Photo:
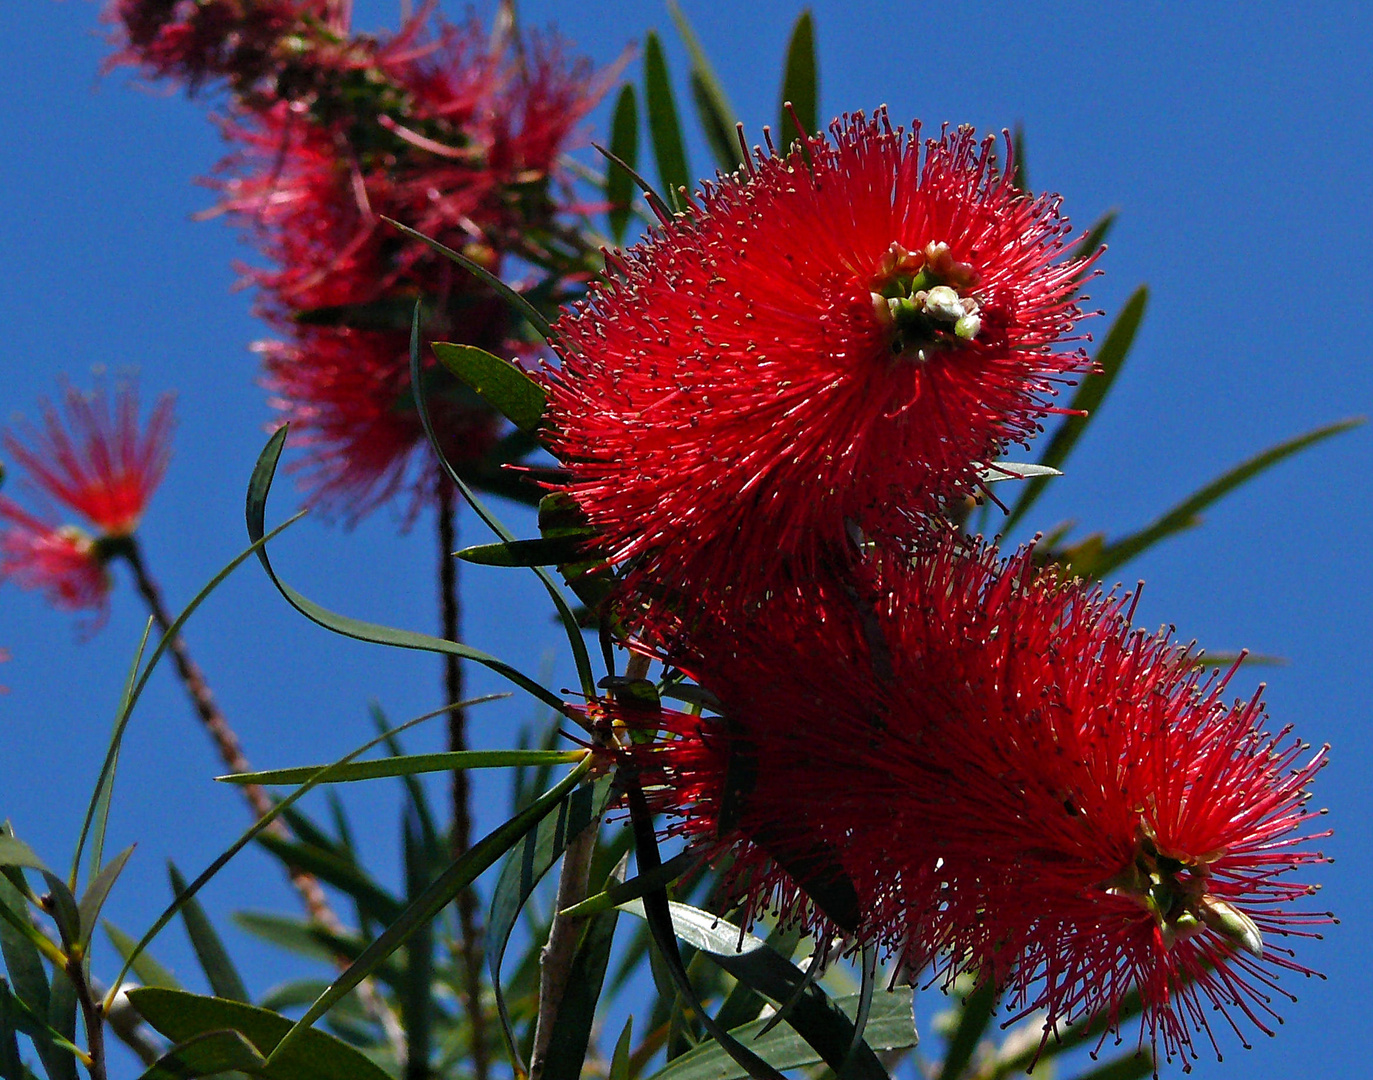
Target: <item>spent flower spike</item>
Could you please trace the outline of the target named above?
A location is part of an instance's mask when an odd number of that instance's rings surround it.
[[[1038,430],[1058,385],[1090,366],[1081,348],[1067,347],[1080,312],[1074,299],[1085,260],[1075,257],[1057,196],[1027,197],[995,163],[992,138],[979,140],[971,129],[944,130],[936,140],[891,125],[884,110],[871,120],[858,113],[783,155],[757,153],[740,172],[703,185],[703,196],[637,247],[607,256],[607,280],[557,322],[554,341],[562,366],[546,372],[548,444],[571,475],[565,487],[601,535],[612,563],[632,562],[630,591],[653,589],[738,609],[786,579],[779,566],[804,580],[823,561],[843,554],[851,524],[871,535],[905,539],[950,500],[978,490],[977,470]]]

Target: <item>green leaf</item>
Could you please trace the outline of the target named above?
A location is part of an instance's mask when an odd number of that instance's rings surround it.
[[[607,1080],[630,1080],[633,1016],[629,1015],[616,1044],[608,1071]]]
[[[416,399],[416,407],[425,435],[443,471],[476,514],[502,541],[511,542],[515,537],[481,502],[448,460],[434,429],[425,396],[421,393]],[[534,568],[535,575],[544,586],[557,611],[565,631],[584,693],[594,697],[594,679],[590,665],[589,654],[574,615],[561,592],[549,574],[541,568]],[[418,383],[421,373],[420,342],[420,308],[416,305],[410,334],[410,369],[412,382]],[[500,672],[520,685],[539,686],[503,664]],[[483,654],[476,654],[471,657],[492,667],[493,658],[479,659]],[[559,704],[553,707],[565,715],[575,716]],[[553,696],[540,687],[535,696],[547,695],[543,701]]]
[[[525,318],[540,335],[546,339],[550,337],[552,330],[548,320],[527,299],[481,265],[458,252],[385,215],[381,215],[380,219],[408,236],[425,244],[435,251],[461,266],[491,288],[514,311]]]
[[[24,1068],[16,1036],[19,1019],[19,1005],[11,993],[8,985],[4,979],[0,977],[0,1080],[26,1080]]]
[[[649,890],[662,888],[674,882],[700,860],[698,854],[683,851],[652,871],[616,885],[562,911],[561,915],[572,917],[582,917],[613,908],[642,897]]]
[[[540,385],[518,366],[475,346],[445,342],[433,342],[432,348],[436,356],[448,371],[478,394],[484,401],[512,422],[520,430],[532,435],[537,434],[547,402],[546,393]]]
[[[290,317],[296,325],[339,327],[368,331],[408,331],[413,306],[418,297],[400,295],[363,303],[325,306],[296,312]]]
[[[48,1031],[40,1032],[35,1044],[49,1074],[49,1080],[77,1080],[75,1051],[76,1023],[78,996],[74,985],[64,970],[54,970],[49,989]],[[49,1038],[53,1041],[46,1054],[40,1047]]]
[[[1090,227],[1082,239],[1071,248],[1072,257],[1087,260],[1097,253],[1109,235],[1118,216],[1117,212],[1113,210],[1103,215]],[[1090,272],[1085,266],[1078,277]]]
[[[1089,423],[1095,416],[1123,365],[1145,311],[1149,295],[1148,286],[1140,286],[1132,295],[1113,323],[1094,359],[1099,371],[1086,376],[1068,406],[1069,410],[1086,412],[1086,416],[1066,416],[1056,430],[1040,458],[1040,465],[1056,470],[1062,467]],[[1002,530],[1008,532],[1026,514],[1042,492],[1047,479],[1035,477],[1027,483]]]
[[[265,1059],[245,1036],[234,1030],[217,1030],[197,1035],[173,1048],[145,1071],[138,1080],[191,1080],[231,1071],[239,1071],[260,1075],[265,1065]]]
[[[248,1002],[250,998],[239,974],[198,900],[186,895],[187,889],[185,880],[175,865],[169,860],[168,871],[174,897],[182,901],[181,912],[186,930],[201,967],[216,997],[241,1002]]]
[[[1362,424],[1364,418],[1353,418],[1326,425],[1278,444],[1231,469],[1178,504],[1146,528],[1104,547],[1099,554],[1073,565],[1074,571],[1084,576],[1101,577],[1143,552],[1164,538],[1198,525],[1201,511],[1263,471],[1306,448]]]
[[[907,987],[880,994],[874,1005],[866,1030],[865,1042],[875,1051],[897,1050],[917,1046],[918,1038],[911,1020],[912,991]],[[823,1059],[796,1032],[782,1026],[759,1037],[766,1021],[758,1020],[732,1030],[730,1034],[739,1041],[752,1047],[776,1069],[788,1069],[820,1064]],[[651,1080],[746,1080],[748,1073],[732,1061],[718,1045],[704,1044],[678,1058],[653,1076]],[[861,994],[838,997],[833,1004],[847,1017],[855,1015],[860,1004]]]
[[[399,995],[401,1022],[406,1033],[410,1076],[426,1076],[431,1056],[434,1013],[432,1000],[434,969],[434,930],[432,921],[422,922],[408,941]],[[430,880],[428,853],[418,835],[418,826],[412,811],[405,815],[403,830],[403,850],[407,901],[413,903],[421,897]]]
[[[1154,1075],[1157,1071],[1155,1061],[1149,1052],[1141,1050],[1126,1055],[1113,1061],[1102,1064],[1080,1075],[1076,1080],[1140,1080],[1144,1077]]]
[[[402,907],[401,902],[369,877],[367,873],[354,862],[317,846],[293,841],[265,831],[257,837],[258,843],[272,853],[286,866],[302,870],[339,889],[358,903],[364,912],[383,923],[389,922],[398,915]]]
[[[48,887],[48,892],[42,900],[43,906],[51,916],[56,924],[64,947],[70,951],[72,946],[83,940],[80,913],[75,899],[65,881],[49,871],[43,869],[42,874]]]
[[[453,655],[476,662],[503,676],[542,701],[563,712],[561,699],[513,667],[485,653],[462,644],[411,631],[396,629],[336,614],[315,603],[280,580],[271,565],[264,545],[256,549],[260,562],[274,585],[292,606],[316,623],[344,636],[384,645]],[[250,537],[255,543],[263,538],[266,501],[285,440],[288,428],[283,425],[269,440],[260,456],[249,485],[246,517]]]
[[[41,871],[46,869],[43,863],[28,845],[9,834],[0,834],[0,866],[35,869]]]
[[[239,911],[232,915],[233,922],[246,931],[285,950],[333,964],[342,958],[352,962],[364,952],[369,942],[356,934],[335,932],[299,918],[254,911]],[[393,986],[401,984],[399,970],[393,965],[386,963],[379,966],[373,974],[379,980]]]
[[[48,1011],[48,976],[34,938],[41,935],[29,920],[29,911],[27,903],[17,889],[6,879],[0,877],[0,916],[0,944],[0,948],[16,995],[39,1016],[46,1016]]]
[[[559,1006],[549,1044],[544,1080],[578,1080],[585,1060],[597,1003],[601,994],[619,912],[611,909],[592,918],[586,927],[571,966],[564,996]],[[606,887],[610,889],[623,882],[627,854],[607,878]]]
[[[182,989],[180,983],[170,972],[147,952],[143,952],[135,957],[132,967],[134,973],[143,985],[173,989]],[[123,961],[134,955],[135,942],[131,937],[107,920],[102,920],[102,925],[114,948]]]
[[[948,1039],[946,1052],[938,1080],[959,1080],[970,1061],[989,1024],[996,1002],[996,987],[989,981],[972,990],[965,998],[960,1011],[957,1026]]]
[[[433,851],[439,851],[438,833],[424,787],[413,775],[404,775],[402,779],[410,801],[418,817],[426,846]],[[405,757],[401,742],[390,733],[390,724],[378,703],[372,702],[369,711],[378,730],[386,739],[385,748],[393,758]],[[336,811],[341,839],[348,836],[346,821],[342,816],[341,802]],[[351,840],[345,840],[348,850],[352,848]],[[337,798],[332,791],[331,798]]]
[[[487,962],[508,1052],[513,1063],[519,1062],[509,1011],[502,992],[500,969],[519,913],[541,879],[562,854],[568,844],[600,818],[613,793],[610,777],[603,777],[596,784],[580,788],[573,792],[557,807],[556,812],[545,816],[511,853],[503,866],[492,895],[486,934]]]
[[[586,537],[596,535],[589,529],[581,534],[520,540],[467,547],[457,552],[457,557],[473,564],[505,567],[557,566],[586,559]]]
[[[129,991],[128,1000],[152,1027],[178,1045],[210,1031],[234,1030],[243,1034],[266,1062],[260,1066],[261,1074],[274,1080],[389,1080],[386,1073],[358,1050],[323,1031],[307,1029],[288,1047],[282,1047],[285,1034],[293,1028],[290,1020],[273,1012],[241,1003],[159,988],[140,988]]]
[[[0,1013],[4,1014],[0,1021],[0,1033],[23,1033],[31,1039],[49,1078],[76,1076],[74,1055],[80,1055],[85,1062],[90,1059],[71,1040],[53,1028],[41,1014],[36,1014],[30,1006],[11,994],[4,979],[0,977]],[[33,1074],[25,1072],[25,1080],[31,1080]],[[73,1027],[76,1014],[73,1009]]]
[[[808,134],[817,134],[820,130],[818,118],[818,66],[815,43],[814,22],[811,11],[807,9],[801,13],[793,27],[788,47],[779,110],[779,146],[785,146],[791,143],[796,122],[786,108],[786,103],[790,102],[797,118]]]
[[[408,906],[398,919],[381,934],[331,985],[282,1039],[269,1060],[276,1060],[287,1048],[292,1047],[333,1004],[353,989],[387,957],[406,943],[419,928],[433,918],[481,873],[514,845],[561,801],[563,797],[579,783],[593,763],[589,754],[568,776],[524,811],[486,836],[452,864]]]
[[[649,31],[645,39],[644,58],[645,97],[647,109],[649,132],[662,185],[666,189],[668,205],[675,210],[681,207],[679,190],[690,184],[690,175],[677,112],[661,42],[655,32]]]
[[[1023,126],[1017,122],[1012,138],[1013,174],[1011,178],[1013,184],[1019,191],[1030,194],[1025,147],[1025,135]]]
[[[356,762],[338,768],[325,783],[340,783],[464,769],[509,767],[518,765],[569,764],[583,760],[587,751],[579,749],[570,751],[536,750],[463,751],[413,755]],[[325,766],[316,765],[247,773],[223,775],[215,778],[224,783],[273,785],[302,783],[319,772]],[[471,705],[506,697],[505,693],[473,699],[465,704]]]
[[[610,153],[632,168],[636,165],[638,148],[638,113],[636,96],[632,84],[626,83],[620,91],[611,124]],[[610,206],[607,216],[612,237],[617,245],[623,242],[632,209],[634,190],[633,176],[612,164],[606,175],[606,196]]]
[[[87,888],[78,905],[79,919],[81,930],[81,943],[83,948],[89,945],[101,910],[113,886],[134,850],[132,844],[109,862],[94,879]]]
[[[730,105],[718,78],[688,20],[676,0],[668,0],[668,8],[691,60],[690,82],[694,101],[706,140],[723,172],[731,172],[739,166],[740,149],[736,136],[737,113]]]
[[[670,903],[672,926],[678,937],[700,950],[742,983],[779,1004],[787,1002],[807,980],[804,972],[768,947],[764,941],[703,910],[680,903]],[[832,1069],[841,1069],[855,1044],[856,1028],[817,984],[811,981],[795,1002],[786,1020]],[[886,1071],[870,1050],[864,1052],[861,1042],[847,1066],[846,1079],[853,1080],[863,1077],[886,1078]],[[643,902],[635,901],[625,905],[623,910],[643,917]]]

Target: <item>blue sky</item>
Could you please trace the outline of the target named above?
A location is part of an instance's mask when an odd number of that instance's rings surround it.
[[[1229,465],[1286,436],[1370,409],[1369,314],[1373,111],[1367,77],[1373,16],[1359,6],[1092,4],[847,5],[816,3],[824,115],[888,104],[896,118],[1026,129],[1031,186],[1063,193],[1066,212],[1084,226],[1111,207],[1121,214],[1092,297],[1111,317],[1142,281],[1153,297],[1129,364],[1062,479],[1052,483],[1023,535],[1068,518],[1115,535],[1141,525]],[[196,183],[224,152],[206,107],[99,70],[106,52],[92,2],[33,0],[0,5],[5,107],[0,113],[0,246],[7,270],[0,280],[0,421],[34,412],[61,372],[86,385],[92,368],[139,372],[146,397],[174,389],[180,423],[172,468],[141,530],[151,565],[173,602],[183,602],[243,546],[242,493],[269,416],[247,344],[264,333],[232,266],[250,253],[221,221],[191,221],[214,197]],[[1197,1065],[1198,1077],[1359,1075],[1373,1048],[1363,1001],[1373,930],[1364,884],[1373,870],[1368,717],[1370,434],[1363,428],[1284,464],[1208,512],[1203,527],[1161,545],[1121,574],[1148,581],[1138,619],[1221,651],[1243,647],[1288,658],[1288,666],[1240,676],[1237,693],[1265,679],[1273,721],[1334,750],[1315,792],[1336,830],[1320,903],[1338,910],[1343,924],[1300,955],[1330,979],[1300,985],[1277,1039]],[[255,567],[244,567],[190,624],[186,638],[257,765],[330,760],[370,737],[369,700],[399,720],[435,707],[441,682],[435,661],[335,639],[289,611]],[[0,817],[57,863],[69,852],[144,615],[122,579],[108,625],[88,642],[36,596],[0,586],[0,643],[14,654],[0,675]],[[170,677],[159,675],[138,712],[122,761],[112,843],[141,845],[109,914],[139,932],[166,899],[164,859],[196,873],[247,821],[233,793],[207,780],[219,768]],[[307,594],[358,616],[429,631],[436,625],[434,523],[422,517],[406,535],[385,510],[351,531],[310,519],[278,543],[280,569]],[[754,135],[776,115],[780,63],[797,4],[685,4],[735,106]],[[552,663],[555,684],[572,681],[536,583],[514,572],[464,570],[468,638],[531,671]],[[685,60],[663,8],[619,1],[599,4],[522,3],[527,24],[553,23],[602,65],[657,25],[685,96]],[[266,860],[250,852],[206,896],[211,912],[293,906]],[[397,791],[376,785],[347,793],[368,850],[387,876],[399,828]],[[515,699],[474,713],[476,746],[508,746],[536,706]],[[273,954],[234,933],[252,987],[261,991],[284,971]],[[395,2],[358,2],[359,28],[395,25]],[[485,778],[478,828],[498,823],[505,785]],[[184,973],[193,965],[176,931],[160,951]],[[273,512],[278,520],[296,507],[297,493],[281,485]],[[437,727],[411,740],[414,750],[438,747]],[[710,160],[698,143],[690,155],[697,174]],[[528,517],[508,510],[511,527],[528,535]],[[499,689],[493,679],[470,673],[475,690]],[[464,536],[482,540],[477,522],[463,521]],[[604,110],[586,131],[604,131]]]

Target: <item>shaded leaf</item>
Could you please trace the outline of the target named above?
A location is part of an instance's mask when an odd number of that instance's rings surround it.
[[[567,751],[545,750],[460,751],[413,755],[355,762],[337,768],[324,783],[349,782],[436,772],[449,772],[461,769],[506,767],[522,765],[569,764],[582,760],[588,752],[580,749]],[[303,783],[326,766],[315,765],[249,773],[229,774],[215,778],[221,782],[237,784],[255,783],[266,785]],[[469,700],[465,707],[509,696],[503,693]]]
[[[1055,431],[1040,458],[1040,465],[1056,470],[1064,464],[1089,423],[1093,419],[1122,368],[1146,309],[1149,293],[1147,286],[1140,286],[1131,296],[1112,324],[1105,339],[1093,359],[1100,370],[1086,376],[1067,406],[1069,410],[1086,412],[1085,416],[1066,416]],[[1040,495],[1047,480],[1035,477],[1027,483],[1002,529],[1007,532],[1025,515]]]
[[[699,856],[692,852],[683,851],[652,871],[615,885],[561,912],[565,916],[582,917],[613,908],[642,897],[649,890],[662,888],[674,882],[699,861]]]
[[[807,134],[814,135],[820,131],[818,118],[819,78],[815,43],[814,22],[811,11],[807,9],[801,13],[793,27],[788,47],[779,109],[778,128],[780,146],[789,145],[794,137],[796,120],[800,122]],[[789,101],[796,116],[795,122],[785,106]]]
[[[472,345],[443,342],[433,342],[432,349],[445,368],[522,431],[532,435],[538,432],[547,401],[546,393],[535,380],[515,364]]]
[[[957,1026],[947,1040],[947,1048],[938,1080],[959,1080],[970,1061],[989,1024],[996,1002],[995,986],[989,981],[972,990],[964,1000],[959,1014]]]
[[[8,983],[0,977],[0,1080],[26,1080],[24,1067],[20,1054],[16,1035],[18,1031],[19,1013],[19,1006],[10,991]]]
[[[78,997],[74,984],[64,971],[55,969],[49,987],[48,1030],[38,1032],[34,1042],[51,1080],[77,1080],[75,1048]]]
[[[693,99],[705,138],[720,168],[726,172],[731,172],[739,166],[739,146],[735,135],[738,116],[729,103],[717,76],[690,24],[676,0],[668,0],[668,9],[691,59],[690,82]]]
[[[181,914],[187,932],[200,965],[216,997],[241,1002],[250,1001],[246,987],[199,901],[187,895],[186,881],[174,864],[168,861],[168,871],[174,896],[182,901]]]
[[[508,1007],[503,996],[500,971],[509,939],[522,908],[542,878],[562,854],[568,844],[601,816],[612,795],[612,785],[609,777],[602,777],[596,784],[580,788],[573,792],[550,814],[543,818],[535,829],[527,834],[505,862],[493,892],[487,924],[487,962],[508,1052],[513,1062],[518,1060]]]
[[[399,993],[401,1020],[407,1039],[407,1077],[427,1077],[432,1048],[433,1021],[434,929],[432,920],[421,923],[407,943]],[[403,819],[403,853],[407,903],[414,903],[421,897],[430,880],[428,853],[418,835],[419,827],[410,810]]]
[[[368,945],[368,940],[354,934],[338,933],[298,918],[263,912],[243,911],[232,914],[234,923],[255,936],[286,950],[333,964],[341,958],[351,961],[361,955]],[[398,986],[400,982],[399,972],[393,964],[383,963],[374,972],[375,977],[391,986]]]
[[[1012,183],[1020,192],[1030,193],[1025,146],[1025,136],[1023,126],[1017,122],[1012,138],[1012,152],[1013,166]]]
[[[48,1011],[48,976],[37,945],[33,939],[41,935],[29,920],[29,909],[26,901],[8,880],[0,877],[0,917],[0,945],[0,949],[16,995],[39,1016],[46,1016]]]
[[[265,831],[257,837],[258,843],[272,853],[286,866],[302,870],[339,889],[358,903],[367,914],[384,923],[393,920],[402,908],[401,902],[369,877],[356,863],[336,854],[313,845],[293,841]]]
[[[630,1080],[631,1070],[631,1057],[633,1016],[629,1015],[616,1044],[608,1071],[607,1080]]]
[[[82,939],[80,912],[75,899],[65,881],[44,869],[41,873],[48,887],[47,893],[40,898],[40,903],[56,923],[64,948],[69,949]]]
[[[0,1039],[7,1031],[11,1036],[16,1032],[29,1036],[42,1061],[49,1078],[75,1076],[75,1055],[80,1055],[84,1062],[89,1058],[67,1037],[53,1028],[42,1015],[37,1013],[11,993],[5,979],[0,979]],[[75,1015],[73,1010],[73,1028]]]
[[[746,984],[738,981],[717,1014],[716,1019],[719,1024],[729,1030],[757,1019],[766,1005],[766,1001]],[[790,960],[797,946],[805,936],[804,931],[796,926],[778,926],[771,931],[766,944],[785,959]]]
[[[456,553],[457,557],[473,564],[506,567],[558,566],[585,558],[585,540],[595,532],[587,530],[581,534],[521,540],[511,542],[480,545],[464,548]]]
[[[113,886],[134,850],[132,844],[109,862],[88,886],[78,905],[79,921],[81,928],[81,942],[83,947],[89,945],[101,910]]]
[[[290,317],[297,325],[341,327],[367,331],[403,331],[408,329],[412,310],[417,297],[400,295],[362,303],[324,306],[295,312]]]
[[[549,1043],[545,1080],[578,1080],[587,1052],[597,1004],[601,993],[619,912],[612,909],[597,915],[588,922],[572,963],[563,999],[559,1006]],[[605,881],[607,889],[623,883],[627,853]]]
[[[219,1030],[202,1033],[174,1047],[144,1072],[138,1080],[190,1080],[229,1071],[240,1071],[261,1075],[266,1060],[245,1036],[234,1030]]]
[[[649,132],[662,185],[666,189],[668,206],[675,210],[681,208],[679,190],[690,184],[690,176],[680,125],[661,42],[655,32],[651,31],[646,36],[644,52],[645,95]]]
[[[1362,424],[1363,418],[1353,418],[1326,425],[1278,444],[1231,469],[1178,504],[1147,527],[1105,547],[1093,557],[1084,556],[1081,562],[1074,560],[1072,569],[1085,576],[1101,577],[1138,555],[1166,537],[1196,526],[1200,521],[1198,516],[1201,511],[1263,471],[1308,447]]]
[[[875,1001],[866,1030],[865,1040],[872,1049],[878,1051],[904,1049],[917,1045],[918,1039],[911,1019],[912,993],[908,987],[880,994]],[[782,1026],[761,1037],[757,1037],[766,1022],[759,1020],[734,1029],[730,1035],[751,1046],[777,1070],[820,1064],[822,1059],[795,1031]],[[652,1080],[744,1080],[749,1075],[730,1059],[718,1045],[705,1044],[679,1058],[653,1076]],[[835,1005],[846,1017],[856,1015],[861,995],[855,994],[835,999]]]
[[[1140,1080],[1144,1077],[1153,1075],[1157,1072],[1154,1058],[1146,1051],[1142,1050],[1100,1065],[1078,1076],[1075,1080]]]
[[[621,89],[612,119],[609,152],[632,169],[637,163],[638,141],[638,113],[636,96],[632,84],[626,83]],[[607,216],[612,237],[617,245],[623,242],[632,209],[634,190],[633,177],[622,168],[615,167],[613,163],[606,176],[606,196],[610,206]]]
[[[462,644],[411,631],[396,629],[336,614],[313,602],[280,580],[268,559],[265,545],[257,549],[259,560],[275,586],[293,607],[316,623],[344,636],[384,645],[453,655],[476,662],[494,671],[561,712],[564,708],[561,699],[513,667],[489,655]],[[246,513],[249,536],[256,542],[263,538],[265,523],[265,505],[288,429],[283,425],[269,440],[260,457],[249,485]]]
[[[387,1074],[358,1050],[323,1031],[308,1029],[274,1061],[272,1054],[292,1025],[290,1020],[267,1010],[232,1001],[147,986],[129,991],[128,997],[132,1005],[154,1029],[178,1045],[209,1031],[230,1030],[242,1033],[259,1053],[269,1059],[261,1068],[263,1075],[277,1080],[388,1080]]]
[[[40,871],[45,869],[44,864],[27,844],[8,834],[0,834],[0,866],[27,868],[35,869]]]
[[[133,972],[143,985],[173,989],[182,989],[178,980],[146,951],[135,956],[132,966]],[[132,938],[107,920],[102,920],[102,925],[114,948],[122,960],[128,960],[134,953],[135,943]]]
[[[481,873],[514,845],[547,814],[554,810],[563,797],[579,783],[592,764],[589,756],[557,785],[524,811],[489,834],[453,863],[410,904],[396,921],[388,927],[306,1012],[272,1053],[273,1058],[295,1044],[334,1003],[353,989],[385,959],[406,943],[417,930],[435,916]]]

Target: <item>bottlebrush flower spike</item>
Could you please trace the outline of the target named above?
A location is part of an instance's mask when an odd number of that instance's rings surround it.
[[[72,527],[61,527],[29,514],[7,497],[0,495],[0,580],[11,579],[22,588],[41,590],[53,606],[63,610],[95,612],[94,628],[105,620],[111,581],[91,537]]]
[[[1288,877],[1325,857],[1307,848],[1307,787],[1325,759],[1282,733],[1266,735],[1260,698],[1228,707],[1222,699],[1229,677],[1201,682],[1194,657],[1162,636],[1132,631],[1130,602],[1035,570],[1026,551],[1003,565],[988,551],[963,551],[952,541],[914,565],[887,557],[867,589],[823,581],[762,603],[750,625],[700,635],[690,668],[723,704],[725,718],[668,722],[669,736],[648,751],[656,807],[677,814],[672,830],[733,859],[729,887],[756,912],[772,906],[820,935],[841,931],[888,947],[914,969],[931,962],[951,977],[962,969],[995,981],[1018,1016],[1044,1010],[1046,1038],[1069,1023],[1100,1014],[1115,1028],[1124,996],[1138,990],[1145,1004],[1140,1036],[1168,1056],[1192,1057],[1194,1032],[1211,1034],[1205,1006],[1216,1006],[1243,1039],[1240,1016],[1268,1032],[1281,970],[1308,973],[1285,943],[1331,917],[1301,909],[1315,888]]]
[[[64,390],[65,422],[51,402],[42,403],[43,421],[41,427],[22,425],[17,434],[6,432],[2,441],[7,452],[27,471],[27,484],[47,498],[82,515],[100,534],[115,538],[133,533],[168,464],[173,423],[171,395],[164,395],[155,405],[145,427],[140,431],[138,395],[129,387],[119,389],[112,404],[102,386],[88,396],[67,385]]]
[[[558,321],[554,341],[562,368],[547,373],[549,445],[573,476],[566,487],[602,534],[614,563],[636,560],[631,584],[666,586],[688,597],[764,594],[780,561],[808,578],[816,561],[843,551],[849,521],[873,535],[909,536],[917,519],[978,488],[977,469],[1037,431],[1058,383],[1088,367],[1083,351],[1063,349],[1080,314],[1072,299],[1084,261],[1070,257],[1069,229],[1056,196],[1026,197],[993,162],[992,144],[965,127],[922,142],[920,130],[893,129],[884,110],[871,121],[857,114],[784,156],[758,156],[738,173],[705,185],[701,204],[668,221],[647,242],[608,258],[608,281]]]

